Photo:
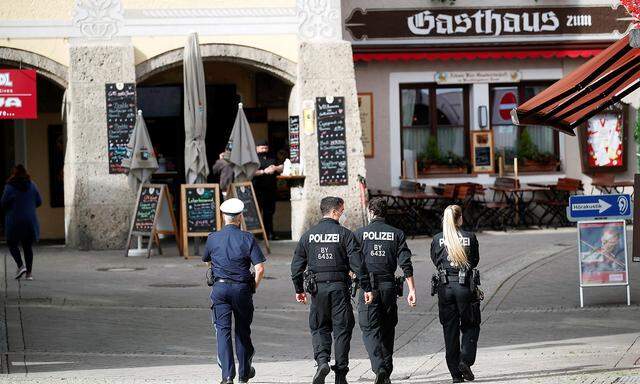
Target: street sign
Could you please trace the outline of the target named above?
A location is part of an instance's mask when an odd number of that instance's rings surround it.
[[[610,195],[574,195],[569,197],[569,205],[567,208],[567,216],[570,221],[580,221],[598,219],[628,219],[632,217],[632,207],[630,194],[612,194]]]

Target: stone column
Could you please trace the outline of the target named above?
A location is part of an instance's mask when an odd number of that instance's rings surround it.
[[[312,225],[320,218],[319,202],[323,197],[332,195],[344,198],[347,218],[345,225],[351,229],[361,226],[363,212],[361,208],[358,175],[366,177],[355,78],[351,45],[342,39],[340,9],[340,0],[298,0],[298,9],[300,18],[298,76],[295,88],[292,93],[291,111],[302,116],[303,109],[309,105],[314,106],[316,97],[344,96],[345,100],[345,113],[348,173],[348,185],[327,187],[319,185],[317,134],[315,127],[312,133],[307,134],[301,126],[300,138],[301,160],[304,167],[306,177],[303,189],[292,189],[292,237],[295,241]]]
[[[108,160],[105,83],[135,82],[134,50],[129,38],[114,38],[118,28],[119,0],[111,0],[111,13],[102,13],[103,19],[92,18],[86,8],[93,6],[91,2],[77,2],[76,23],[83,37],[70,40],[70,57],[68,99],[70,105],[67,122],[67,142],[64,171],[65,195],[65,220],[67,245],[83,249],[99,249],[122,248],[126,241],[133,200],[133,195],[128,186],[126,176],[109,174]]]

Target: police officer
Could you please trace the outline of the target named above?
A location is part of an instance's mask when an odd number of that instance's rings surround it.
[[[359,294],[358,316],[364,344],[368,353],[373,371],[376,375],[375,384],[385,384],[390,382],[389,377],[393,369],[392,357],[394,344],[395,330],[398,321],[396,300],[397,296],[395,272],[399,264],[406,279],[409,290],[407,297],[408,304],[412,307],[416,305],[416,297],[411,258],[411,252],[406,243],[405,235],[402,231],[387,224],[385,220],[387,204],[383,198],[374,198],[369,201],[368,211],[370,224],[357,230],[355,235],[361,245],[361,250],[365,264],[370,276],[374,298],[370,305],[365,305],[362,293]]]
[[[214,280],[211,296],[213,316],[215,324],[217,339],[218,362],[222,370],[222,384],[232,384],[236,374],[231,331],[233,315],[235,322],[235,340],[238,363],[239,383],[245,383],[256,375],[252,363],[254,349],[250,336],[254,309],[252,297],[264,274],[264,266],[265,258],[253,235],[240,229],[242,214],[244,205],[240,199],[232,198],[221,204],[220,209],[223,214],[225,225],[221,230],[210,234],[206,244],[203,261],[210,262]],[[255,276],[251,273],[250,268],[253,263]]]
[[[306,303],[305,283],[311,294],[311,303],[309,319],[315,360],[318,367],[313,379],[313,384],[323,384],[330,370],[329,363],[331,357],[332,339],[332,331],[335,344],[335,364],[332,368],[335,373],[335,384],[347,384],[346,377],[348,370],[348,357],[352,332],[355,323],[350,298],[350,283],[349,270],[353,271],[360,280],[364,292],[364,302],[371,303],[372,295],[366,268],[362,262],[358,242],[351,231],[340,225],[339,220],[344,211],[344,201],[338,197],[326,197],[321,200],[320,209],[323,217],[319,223],[303,234],[297,246],[291,265],[292,277],[298,303]]]
[[[479,263],[479,248],[477,239],[473,233],[461,230],[462,220],[462,209],[456,205],[451,205],[445,209],[443,217],[443,231],[434,237],[431,246],[431,258],[440,273],[440,283],[438,289],[438,296],[439,318],[443,327],[446,351],[446,362],[454,383],[475,380],[470,367],[474,364],[476,355],[480,321],[479,304],[470,288],[470,280],[471,272]]]

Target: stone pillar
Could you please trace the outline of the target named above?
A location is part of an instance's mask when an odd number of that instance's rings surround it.
[[[302,162],[306,177],[303,189],[292,189],[292,238],[295,240],[320,218],[319,202],[323,197],[332,195],[344,198],[347,218],[345,225],[353,230],[362,225],[363,212],[361,208],[358,175],[366,177],[365,163],[362,142],[352,51],[350,43],[342,40],[341,31],[340,4],[339,0],[298,0],[298,11],[300,16],[298,74],[295,88],[292,92],[291,110],[301,116],[300,146]],[[342,95],[345,99],[345,113],[348,173],[348,185],[327,187],[319,185],[317,134],[315,126],[313,132],[306,133],[302,126],[302,112],[305,107],[314,106],[316,97],[329,97]]]
[[[98,20],[85,8],[95,6],[88,2],[77,2],[76,24],[84,37],[70,40],[70,59],[68,93],[69,108],[67,122],[67,142],[64,171],[65,195],[65,220],[67,245],[83,249],[103,249],[122,248],[126,241],[134,194],[130,191],[125,174],[109,174],[108,160],[105,83],[135,82],[134,50],[129,38],[113,38],[118,31],[119,0],[110,0],[112,13],[96,13],[104,16]]]

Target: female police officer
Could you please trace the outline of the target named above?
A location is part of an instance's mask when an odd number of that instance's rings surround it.
[[[479,261],[478,242],[474,234],[460,229],[463,220],[461,207],[452,204],[445,209],[443,217],[443,231],[435,236],[431,245],[431,258],[438,271],[440,278],[438,290],[438,301],[440,322],[443,326],[446,351],[446,361],[454,383],[473,380],[474,376],[470,368],[475,360],[479,330],[479,306],[471,303],[475,300],[474,295],[469,286],[470,282],[471,272],[477,265]],[[460,342],[460,332],[463,336]]]

